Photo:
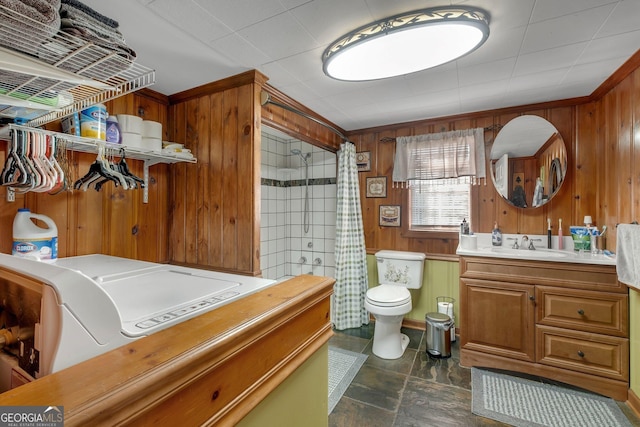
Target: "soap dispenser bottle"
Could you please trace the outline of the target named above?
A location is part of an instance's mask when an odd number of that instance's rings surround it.
[[[466,217],[461,224],[461,229],[460,234],[465,235],[469,235],[470,233],[470,229],[469,224],[466,220]]]
[[[492,245],[495,246],[501,246],[502,244],[502,235],[501,231],[498,226],[497,222],[494,223],[494,228],[492,231]]]

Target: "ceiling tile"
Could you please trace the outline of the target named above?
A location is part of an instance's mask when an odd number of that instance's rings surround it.
[[[530,74],[543,71],[569,67],[576,63],[581,54],[588,44],[587,42],[584,42],[545,50],[519,56],[517,60],[513,75],[516,76]]]
[[[530,22],[533,23],[555,18],[566,15],[574,14],[578,12],[606,5],[616,6],[614,5],[621,2],[618,0],[593,0],[571,1],[545,0],[536,0]]]
[[[521,53],[524,54],[591,40],[594,36],[597,30],[604,22],[609,13],[613,9],[613,5],[607,5],[601,7],[589,9],[581,12],[550,19],[529,25],[524,40]]]
[[[307,31],[288,12],[276,16],[243,29],[237,32],[244,38],[260,50],[267,56],[273,60],[277,60],[298,54],[306,51],[315,49],[319,46]]]
[[[155,0],[147,6],[160,16],[165,19],[167,25],[175,25],[196,38],[206,43],[231,33],[231,29],[225,24],[191,1],[183,2],[177,2],[170,0]]]
[[[232,33],[222,38],[217,39],[209,43],[211,47],[221,54],[225,56],[240,66],[247,68],[259,69],[261,65],[271,61],[270,58],[265,55],[259,50],[245,40],[236,33]]]
[[[577,62],[579,64],[594,62],[623,56],[627,58],[637,51],[639,47],[640,34],[640,30],[634,31],[603,38],[594,39],[590,42],[582,53]]]
[[[614,9],[600,30],[597,32],[596,37],[605,37],[610,35],[619,34],[627,32],[635,31],[640,29],[640,1],[635,0],[635,1],[628,0],[626,1],[619,1]]]
[[[502,60],[465,67],[459,67],[458,71],[459,79],[459,85],[463,87],[476,84],[482,84],[493,81],[507,78],[511,76],[516,62],[516,57]]]
[[[231,2],[228,0],[191,0],[210,14],[226,24],[230,28],[235,31],[255,24],[282,13],[286,10],[279,0],[262,0],[258,1],[252,0],[234,0]],[[171,1],[181,8],[186,2],[183,0],[179,2]]]
[[[375,20],[368,11],[364,0],[352,0],[348,1],[340,0],[323,0],[310,2],[303,5],[292,10],[291,13],[318,43],[326,47],[338,38],[362,25],[365,25]]]

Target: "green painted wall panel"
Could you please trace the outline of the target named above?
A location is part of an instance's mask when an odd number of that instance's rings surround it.
[[[290,427],[328,427],[328,344],[325,344],[296,370],[236,425],[240,427],[262,427],[267,426]]]
[[[640,396],[640,292],[631,289],[629,290],[630,306],[630,388],[632,389],[636,396]]]

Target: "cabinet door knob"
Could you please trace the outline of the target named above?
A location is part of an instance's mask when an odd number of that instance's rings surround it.
[[[529,298],[532,302],[533,301],[535,300],[535,296],[534,295],[530,295]]]
[[[579,309],[577,312],[578,314],[582,316],[584,315],[584,311],[583,309]]]
[[[577,353],[579,357],[584,358],[585,355],[583,351],[579,350]]]

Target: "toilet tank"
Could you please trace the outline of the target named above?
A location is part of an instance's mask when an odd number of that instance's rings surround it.
[[[388,284],[402,286],[407,288],[416,289],[421,288],[423,281],[424,261],[426,257],[424,253],[387,250],[383,250],[376,253],[378,278],[380,284]]]

